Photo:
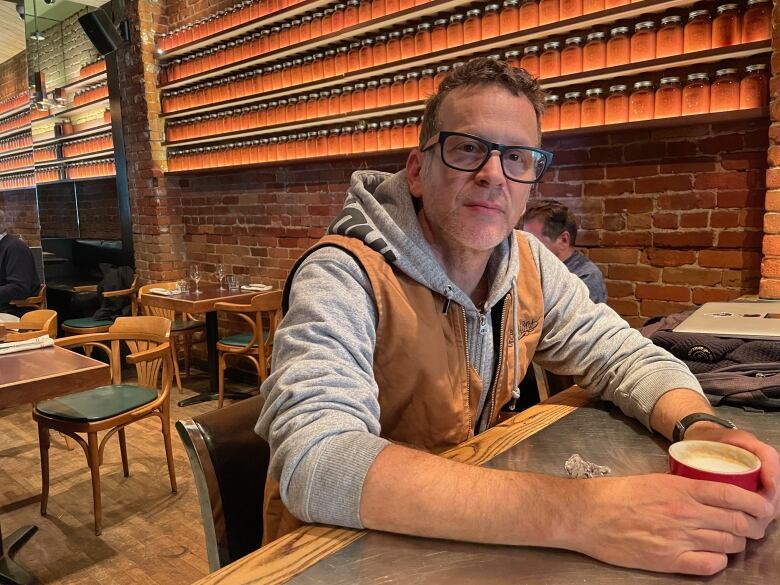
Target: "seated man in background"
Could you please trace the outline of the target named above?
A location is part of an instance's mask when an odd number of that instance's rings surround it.
[[[607,293],[602,273],[596,265],[574,248],[578,230],[575,216],[568,208],[555,200],[547,199],[533,199],[528,202],[521,229],[535,236],[564,263],[568,270],[580,278],[588,287],[590,299],[595,303],[605,303],[607,299]]]
[[[9,301],[25,299],[38,293],[40,283],[33,255],[28,246],[19,237],[9,234],[4,211],[0,209],[0,314],[9,314],[19,316],[27,310],[12,306]]]

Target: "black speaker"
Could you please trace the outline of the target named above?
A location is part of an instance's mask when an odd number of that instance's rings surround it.
[[[123,42],[117,29],[103,10],[99,9],[92,12],[82,15],[78,20],[83,29],[96,48],[102,55],[106,55],[116,50]]]

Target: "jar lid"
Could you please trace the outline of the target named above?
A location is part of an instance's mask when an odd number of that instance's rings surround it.
[[[690,81],[694,81],[701,80],[708,81],[709,77],[707,73],[692,73],[687,76],[687,80]]]
[[[489,4],[484,7],[484,12],[490,12],[497,11],[501,8],[499,4]]]
[[[457,61],[457,62],[452,63],[451,67],[454,69],[461,67],[465,64],[465,63],[461,61]]]
[[[319,92],[318,93],[318,99],[329,98],[330,96],[330,91],[328,90],[323,90]]]
[[[509,7],[518,6],[519,4],[519,0],[505,0],[503,3],[504,8]]]
[[[312,20],[312,16],[306,15],[305,15],[301,17],[301,21],[304,23],[311,22]]]
[[[303,57],[303,63],[305,64],[309,64],[313,61],[313,57],[308,55]]]
[[[403,81],[406,79],[406,75],[404,74],[398,74],[394,76],[393,77],[393,81]]]
[[[412,34],[415,32],[415,27],[405,27],[402,29],[402,33],[403,35]]]
[[[452,23],[456,22],[460,22],[464,20],[464,16],[461,14],[454,14],[449,17],[449,22]]]
[[[388,36],[385,34],[380,34],[375,37],[374,40],[377,43],[382,43],[387,41]]]
[[[325,137],[327,136],[329,131],[324,129],[323,130],[319,130],[316,134],[321,137]]]
[[[361,46],[370,46],[374,44],[374,40],[372,39],[364,39],[361,43],[360,42]]]
[[[747,5],[748,6],[754,5],[756,4],[767,3],[770,1],[768,0],[748,0]]]
[[[720,14],[727,11],[731,10],[735,10],[738,9],[738,5],[733,3],[729,3],[727,4],[723,4],[717,7],[717,12]]]
[[[393,31],[387,34],[389,39],[396,39],[401,37],[401,33],[398,31]]]
[[[346,53],[349,51],[349,47],[345,46],[340,46],[342,47],[338,47],[336,50],[337,55],[342,53]]]
[[[365,90],[366,84],[362,82],[358,82],[354,84],[354,88],[356,91],[360,91]]]
[[[376,130],[379,128],[379,124],[375,122],[370,122],[372,123],[367,124],[367,129],[370,130]]]
[[[339,88],[333,88],[329,91],[331,92],[331,96],[337,96],[341,94],[342,92],[343,91]]]
[[[351,126],[345,126],[341,128],[343,134],[344,133],[350,133],[353,131],[353,127]]]
[[[710,14],[708,10],[695,10],[690,12],[688,17],[689,21],[695,19],[695,18],[705,16],[709,18]]]
[[[660,79],[660,85],[677,84],[681,83],[680,82],[680,77],[674,76],[670,76],[668,77],[664,77]]]
[[[388,120],[384,120],[379,123],[379,127],[382,128],[388,128],[392,126],[392,121]]]
[[[359,4],[359,0],[347,0],[346,5],[347,6],[358,6]]]
[[[332,8],[325,8],[323,11],[323,16],[330,16],[336,11]]]
[[[314,100],[319,98],[319,92],[313,92],[308,94],[308,99],[310,100]]]
[[[715,75],[716,73],[716,77],[718,77],[728,75],[736,75],[737,73],[738,72],[736,68],[724,68],[722,69],[716,70]]]
[[[759,71],[768,69],[766,64],[752,64],[754,65],[750,65],[746,66],[745,71],[748,72]]]
[[[545,50],[552,50],[560,48],[560,42],[556,41],[550,41],[543,44],[544,51]]]
[[[371,80],[365,83],[368,88],[375,88],[379,85],[378,81],[374,80]]]
[[[302,19],[298,18],[296,18],[291,21],[291,26],[300,26],[302,22]]]
[[[487,59],[495,61],[500,60],[501,60],[502,56],[499,54],[491,54],[487,56]]]
[[[313,13],[312,16],[313,19],[317,19],[322,18],[324,10],[323,12],[318,11]]]
[[[602,95],[603,93],[603,89],[599,88],[591,88],[586,90],[585,94],[587,97],[598,96]]]
[[[440,18],[433,21],[433,25],[436,26],[446,26],[446,25],[448,21],[446,18]]]
[[[393,120],[393,124],[397,125],[406,123],[404,118],[398,118]]]
[[[537,45],[530,45],[532,46],[528,46],[523,49],[523,53],[524,55],[528,55],[534,53],[538,53],[539,51],[539,46]]]
[[[651,88],[653,87],[653,83],[654,82],[645,80],[646,81],[639,81],[634,83],[633,86],[634,90],[639,89]]]
[[[623,84],[617,84],[619,85],[614,85],[609,87],[609,91],[610,93],[623,92],[627,90],[627,85]]]
[[[281,71],[283,68],[281,64],[275,64],[277,65],[273,65],[273,70],[276,71]]]
[[[278,102],[276,101],[271,101],[268,103],[268,107],[274,107],[274,108],[278,106]]]
[[[471,9],[466,12],[466,17],[479,17],[481,13],[482,12],[478,9]]]
[[[586,37],[587,41],[599,40],[603,40],[606,36],[604,32],[598,31],[597,31],[589,33]]]
[[[406,79],[415,79],[419,78],[420,74],[417,72],[410,72],[406,74]]]
[[[289,105],[293,105],[300,101],[304,102],[308,100],[307,95],[303,95],[298,97],[293,97],[287,98],[287,104]],[[284,100],[280,100],[280,105],[281,105]]]
[[[622,34],[628,34],[629,30],[629,28],[625,26],[618,26],[620,27],[615,27],[610,30],[610,36],[614,36]]]
[[[507,59],[516,58],[520,55],[520,51],[516,50],[509,50],[504,53],[504,58]]]
[[[293,64],[296,66],[298,66],[302,65],[303,61],[303,59],[301,58],[297,58],[293,60]]]
[[[354,89],[352,85],[346,85],[341,88],[342,93],[350,92]]]
[[[567,100],[574,99],[579,99],[581,96],[581,92],[576,91],[572,92],[566,92],[563,97]]]
[[[288,29],[292,26],[290,25],[292,24],[285,22],[280,25],[280,29]],[[230,44],[229,42],[228,44]]]
[[[331,57],[335,55],[336,54],[336,50],[334,49],[327,49],[325,52],[325,57]]]
[[[649,29],[651,30],[655,28],[655,23],[652,21],[643,21],[635,24],[635,31]]]
[[[289,102],[285,99],[279,99],[278,102],[279,107],[283,107],[287,105],[288,103]],[[305,97],[306,96],[301,96],[302,101]]]
[[[379,83],[381,84],[385,84],[392,83],[392,78],[386,77],[382,78],[380,78]]]
[[[406,118],[406,123],[409,124],[417,124],[419,121],[419,117],[415,116],[411,116]]]
[[[431,23],[424,22],[417,25],[417,31],[421,31],[428,30],[432,27]]]
[[[546,103],[555,103],[559,101],[560,99],[558,95],[557,95],[551,94],[553,95],[549,95],[545,96],[544,101]]]
[[[441,65],[436,68],[436,72],[439,73],[447,72],[450,70],[450,66],[446,65]]]
[[[581,36],[573,36],[565,39],[565,44],[568,45],[577,45],[581,44],[583,40]]]
[[[307,138],[312,138],[317,136],[318,132],[316,131],[311,131],[306,134]]]
[[[330,133],[328,134],[336,136],[340,134],[341,132],[342,131],[338,128],[334,128],[327,131]]]
[[[359,48],[361,46],[361,42],[359,41],[353,41],[349,43],[349,49],[351,50]]]
[[[435,70],[432,68],[426,68],[421,71],[421,75],[424,76],[431,76],[435,74]]]

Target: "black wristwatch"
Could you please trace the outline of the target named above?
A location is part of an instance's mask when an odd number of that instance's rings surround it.
[[[687,429],[696,422],[705,421],[713,422],[726,428],[737,429],[736,425],[730,420],[707,413],[694,413],[684,417],[675,423],[673,434],[673,442],[677,442],[682,440]]]

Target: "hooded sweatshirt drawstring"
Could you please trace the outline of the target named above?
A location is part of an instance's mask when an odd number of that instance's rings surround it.
[[[513,328],[514,350],[514,367],[512,393],[512,403],[509,410],[514,410],[516,401],[520,398],[519,381],[519,353],[518,330],[518,296],[515,275],[511,281],[513,312]]]

